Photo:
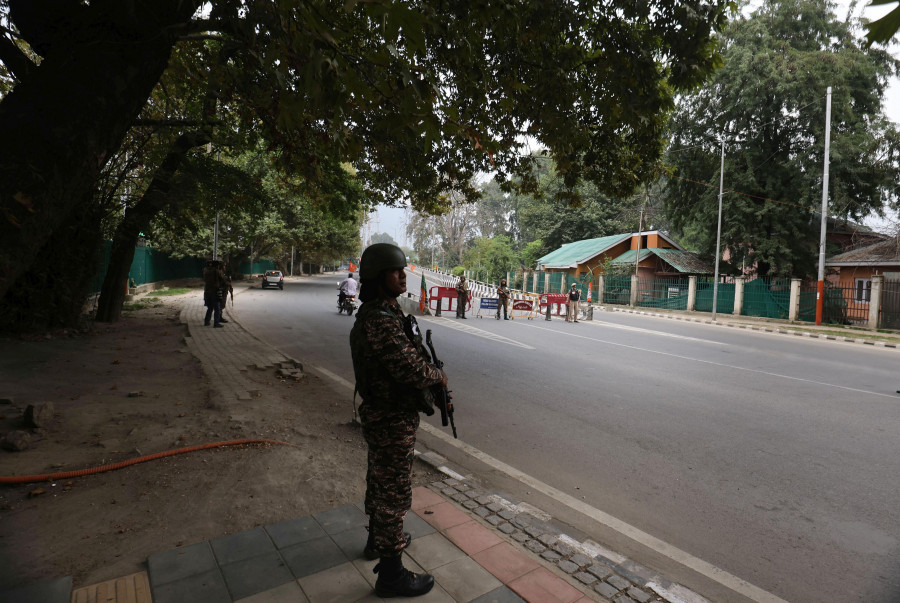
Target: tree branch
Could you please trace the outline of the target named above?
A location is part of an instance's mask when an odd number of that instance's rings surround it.
[[[11,40],[5,37],[0,37],[0,61],[8,68],[10,72],[17,80],[21,81],[33,72],[35,65],[21,49]]]
[[[184,127],[199,127],[220,125],[220,120],[189,120],[149,119],[135,119],[133,126],[140,126],[165,127],[175,127],[179,128]]]

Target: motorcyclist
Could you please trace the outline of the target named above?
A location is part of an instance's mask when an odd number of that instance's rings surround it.
[[[343,303],[347,297],[356,297],[357,293],[358,285],[357,281],[353,277],[352,271],[347,278],[340,283],[338,287],[340,291],[339,294],[339,300],[338,304],[340,308],[343,308]]]

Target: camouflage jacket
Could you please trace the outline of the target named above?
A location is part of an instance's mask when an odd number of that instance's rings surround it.
[[[468,287],[467,281],[461,280],[457,284],[455,288],[459,295],[467,294],[469,290]]]
[[[223,270],[213,267],[206,267],[203,272],[204,290],[207,293],[217,293],[225,283],[225,276]]]
[[[410,411],[425,411],[431,407],[433,398],[430,387],[441,382],[443,373],[430,363],[428,354],[421,342],[421,335],[410,340],[405,331],[405,316],[396,301],[378,298],[362,304],[350,335],[350,343],[357,389],[364,401],[380,408]]]

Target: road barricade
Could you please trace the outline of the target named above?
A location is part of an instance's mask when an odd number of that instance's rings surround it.
[[[532,320],[538,313],[540,300],[538,295],[525,293],[523,294],[517,293],[514,298],[509,300],[509,312],[510,318],[523,317]]]
[[[553,306],[556,306],[555,314],[558,316],[565,316],[567,310],[568,294],[562,293],[564,294],[542,294],[540,297],[540,314],[546,314],[546,311],[548,304],[551,308],[551,313],[553,313]]]
[[[456,312],[457,304],[457,293],[455,287],[432,286],[429,292],[429,307],[435,316],[440,316],[442,312]],[[472,301],[470,296],[466,305],[466,311],[471,311]]]
[[[499,302],[498,298],[493,298],[484,297],[478,298],[477,309],[475,316],[482,319],[486,313],[493,317],[495,316],[497,311]]]

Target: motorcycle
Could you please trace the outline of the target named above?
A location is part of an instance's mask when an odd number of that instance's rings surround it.
[[[355,301],[355,296],[345,295],[342,302],[339,294],[338,299],[338,309],[340,314],[346,311],[348,316],[352,315],[356,308]]]

